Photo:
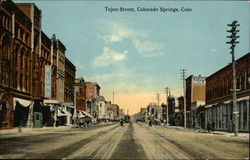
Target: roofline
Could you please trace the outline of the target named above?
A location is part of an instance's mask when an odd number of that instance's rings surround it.
[[[215,72],[206,78],[207,79],[208,79],[221,72],[231,66],[232,64],[231,63],[229,64]],[[247,53],[241,57],[236,60],[235,62],[237,62],[249,56],[250,56],[250,52]]]

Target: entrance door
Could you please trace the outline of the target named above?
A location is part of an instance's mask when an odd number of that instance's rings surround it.
[[[43,120],[43,116],[42,113],[38,112],[34,112],[34,128],[40,128],[44,125],[42,125]]]
[[[1,100],[0,103],[0,129],[4,129],[11,128],[11,108],[9,102],[5,100]]]

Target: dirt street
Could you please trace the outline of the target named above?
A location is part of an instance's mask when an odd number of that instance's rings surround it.
[[[231,137],[186,131],[166,128],[159,126],[148,127],[145,123],[125,123],[123,127],[117,123],[115,124],[103,125],[87,128],[71,128],[61,131],[52,130],[46,131],[0,136],[0,158],[16,158],[21,159],[26,158],[39,159],[43,158],[44,159],[205,159],[209,158],[214,159],[246,159],[248,156],[249,138]]]

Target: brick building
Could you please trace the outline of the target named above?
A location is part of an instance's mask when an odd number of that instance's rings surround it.
[[[206,84],[206,77],[202,77],[201,75],[197,76],[190,75],[187,79],[186,77],[186,103],[187,123],[187,127],[195,127],[195,125],[197,114],[196,110],[199,106],[200,102],[202,103],[203,101],[205,104]],[[197,106],[196,107],[193,105],[197,104]],[[191,107],[192,105],[193,107],[193,108]]]
[[[186,77],[186,111],[191,111],[191,104],[196,101],[205,101],[206,80],[206,77],[202,77],[201,75],[197,76],[190,75],[187,79]]]
[[[233,116],[232,95],[232,65],[230,64],[211,75],[206,79],[206,94],[205,117],[205,127],[208,121],[215,121],[215,129],[220,130],[229,130],[229,125],[232,120]],[[250,88],[250,53],[243,56],[236,61],[236,66],[237,88],[240,91],[237,91],[237,101],[239,112],[239,131],[249,131],[249,118]]]
[[[84,80],[81,76],[81,78],[76,78],[75,80],[74,89],[76,93],[76,110],[79,111],[85,111],[86,113],[86,100],[84,86],[85,82],[84,84]]]
[[[41,12],[34,3],[14,3],[10,0],[6,1],[1,1],[0,12],[0,129],[12,128],[14,126],[26,126],[41,127],[44,123],[48,124],[51,119],[51,108],[54,116],[53,122],[55,122],[57,116],[60,116],[60,107],[64,101],[64,90],[65,50],[65,46],[53,35],[51,40],[42,30],[41,25]],[[67,95],[67,99],[72,99],[72,95]],[[59,82],[60,76],[62,77],[62,81]],[[66,73],[69,73],[73,76],[72,71]]]
[[[99,101],[98,103],[98,98],[100,95],[100,89],[101,87],[96,83],[89,82],[85,82],[84,87],[84,91],[86,102],[86,109],[87,113],[88,113],[95,118],[97,118],[98,109],[99,107],[98,108]]]
[[[72,103],[73,105],[74,99],[74,89],[75,77],[76,67],[68,60],[69,59],[65,57],[65,73],[64,90],[64,102],[67,103]]]
[[[32,119],[30,110],[32,108],[34,112],[41,112],[41,107],[40,103],[44,96],[44,91],[42,86],[44,85],[43,72],[43,66],[49,64],[50,64],[50,53],[45,49],[46,43],[42,44],[41,17],[41,11],[33,4],[15,4],[11,1],[2,1],[0,10],[1,16],[0,23],[0,75],[0,87],[1,117],[0,128],[12,128],[13,126],[26,125],[28,120]]]

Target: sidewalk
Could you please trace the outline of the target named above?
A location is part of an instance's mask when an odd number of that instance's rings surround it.
[[[212,133],[208,133],[208,131],[204,129],[200,129],[186,128],[186,130],[191,131],[210,134],[222,135],[230,137],[234,137],[234,133],[230,133],[225,131],[215,131]],[[162,126],[166,128],[170,128],[184,130],[184,127],[180,126],[164,126],[166,125]],[[238,137],[244,137],[249,138],[249,133],[243,133],[239,132],[238,135]]]
[[[28,127],[21,128],[21,132],[20,132],[18,127],[17,127],[10,129],[0,130],[0,137],[6,136],[17,135],[23,135],[27,133],[33,134],[36,133],[42,133],[50,131],[54,132],[55,131],[63,131],[71,129],[74,126],[60,126],[56,127],[50,127],[34,128],[26,128]]]
[[[14,136],[23,136],[25,134],[36,134],[48,132],[57,132],[64,131],[72,129],[80,129],[78,128],[77,128],[73,125],[70,125],[68,126],[49,127],[35,128],[31,128],[25,127],[21,128],[21,133],[18,128],[19,127],[11,128],[13,129],[8,129],[0,130],[0,139],[1,137]],[[107,124],[112,124],[112,122],[109,122],[105,123],[101,123],[95,124],[89,127],[98,126],[99,126]]]

